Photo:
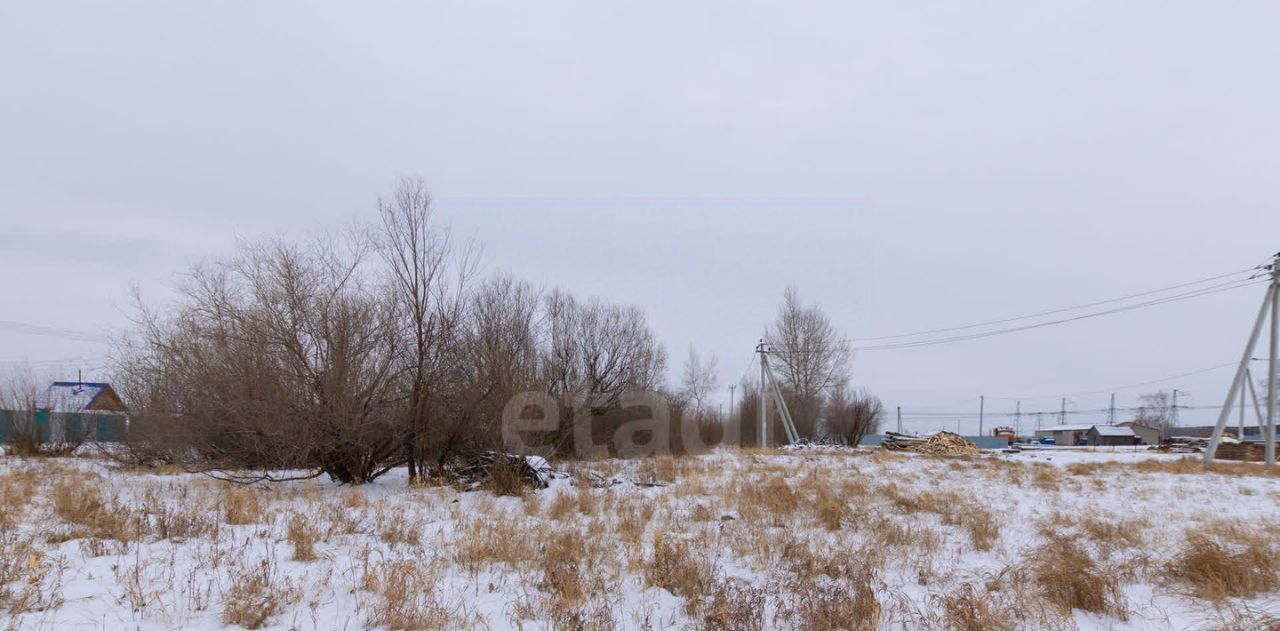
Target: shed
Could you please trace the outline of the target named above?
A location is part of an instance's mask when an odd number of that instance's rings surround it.
[[[1073,446],[1074,445],[1085,444],[1089,430],[1094,426],[1091,424],[1067,424],[1038,429],[1035,433],[1037,437],[1052,437],[1057,445]]]
[[[1125,421],[1118,423],[1119,426],[1131,428],[1138,439],[1137,444],[1148,445],[1159,445],[1162,438],[1162,433],[1160,429],[1135,421]]]
[[[1094,446],[1129,446],[1138,444],[1139,437],[1132,428],[1124,426],[1100,425],[1095,425],[1088,431],[1087,438],[1088,444]]]

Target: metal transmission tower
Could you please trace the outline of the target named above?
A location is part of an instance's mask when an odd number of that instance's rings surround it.
[[[1171,415],[1170,424],[1175,427],[1179,426],[1178,400],[1178,396],[1180,393],[1186,395],[1191,394],[1191,393],[1174,388],[1172,391]]]
[[[1280,350],[1280,252],[1264,267],[1269,270],[1271,279],[1244,351],[1202,461],[1206,466],[1212,462],[1222,436],[1238,391],[1245,386],[1244,382],[1249,376],[1249,363],[1265,322],[1270,318],[1270,346],[1265,426],[1262,431],[1265,442],[1265,461],[1268,468],[1275,465],[1275,452],[1276,434],[1275,430],[1277,394],[1276,390],[1278,350]]]

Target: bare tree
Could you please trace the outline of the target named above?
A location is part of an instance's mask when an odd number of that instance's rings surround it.
[[[666,365],[666,354],[647,322],[643,312],[636,307],[613,304],[597,299],[581,302],[563,290],[552,290],[544,300],[543,326],[546,334],[540,361],[542,380],[548,393],[561,399],[563,413],[559,431],[552,441],[563,454],[568,450],[574,427],[589,428],[593,436],[609,436],[614,428],[627,420],[627,413],[621,409],[621,395],[626,391],[659,390]]]
[[[1170,393],[1163,391],[1158,391],[1141,395],[1140,399],[1142,403],[1137,410],[1135,420],[1143,424],[1160,429],[1163,435],[1167,435],[1173,421],[1173,410]]]
[[[773,324],[766,328],[765,339],[773,347],[780,362],[779,377],[788,393],[795,423],[801,435],[810,438],[815,437],[824,396],[835,388],[847,383],[852,352],[848,339],[836,329],[824,312],[816,305],[804,306],[795,287],[788,287],[784,294],[784,299]]]
[[[883,406],[879,398],[864,390],[849,392],[848,388],[842,385],[832,391],[828,407],[828,430],[831,436],[849,445],[857,446],[864,436],[878,432],[883,413]]]
[[[548,339],[542,362],[550,393],[567,396],[570,400],[587,395],[603,395],[612,401],[626,389],[653,389],[659,384],[666,365],[666,354],[648,325],[643,312],[638,307],[617,305],[594,299],[582,304],[565,291],[554,290],[545,299],[545,315]]]
[[[464,326],[466,282],[474,272],[474,249],[454,247],[450,230],[434,225],[429,191],[422,180],[407,178],[402,180],[389,197],[378,199],[382,230],[379,248],[392,280],[392,301],[398,322],[397,332],[401,338],[397,369],[406,389],[402,424],[404,453],[411,483],[425,473],[418,464],[430,447],[424,438],[431,430],[431,402],[445,375],[456,368],[457,353],[449,348]]]
[[[49,437],[38,424],[38,413],[39,383],[30,365],[11,366],[0,375],[0,434],[8,451],[20,455],[33,455],[42,451]]]
[[[528,283],[503,274],[480,283],[467,300],[467,314],[462,331],[453,338],[452,350],[457,356],[431,400],[433,415],[437,420],[426,434],[429,455],[437,471],[444,471],[451,456],[469,456],[477,451],[498,449],[502,411],[507,401],[520,392],[541,389],[538,377],[538,323],[539,293]]]
[[[719,382],[718,371],[719,367],[718,358],[713,354],[704,358],[691,346],[682,369],[682,384],[679,397],[684,400],[693,411],[695,418],[701,418],[707,415],[708,399],[718,386]]]
[[[307,469],[345,483],[366,483],[402,462],[397,426],[390,419],[395,402],[394,362],[397,354],[394,320],[365,263],[370,244],[353,234],[300,245],[279,241],[246,246],[231,260],[195,268],[182,288],[182,298],[171,315],[145,314],[134,340],[121,348],[120,379],[137,412],[141,439],[178,461],[240,480],[277,479],[282,469]]]

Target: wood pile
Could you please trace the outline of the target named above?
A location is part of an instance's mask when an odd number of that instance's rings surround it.
[[[976,455],[982,452],[974,444],[951,432],[942,431],[926,436],[915,436],[890,432],[886,432],[881,443],[882,448],[894,451],[907,451],[929,455],[955,456],[966,455]]]
[[[546,488],[554,473],[544,458],[536,456],[527,456],[489,451],[470,453],[446,469],[447,475],[455,482],[474,487],[483,484],[493,478],[495,474],[514,476],[528,486],[539,489]]]
[[[1198,453],[1207,448],[1208,442],[1207,438],[1176,436],[1165,439],[1158,447],[1151,448],[1160,451],[1174,453]]]
[[[1260,462],[1264,460],[1264,449],[1261,445],[1257,445],[1252,443],[1227,443],[1225,442],[1220,444],[1215,452],[1215,459],[1233,460],[1251,462]]]

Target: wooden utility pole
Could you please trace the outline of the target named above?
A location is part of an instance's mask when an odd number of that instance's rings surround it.
[[[983,437],[984,433],[984,422],[985,400],[985,395],[980,395],[980,403],[979,426],[979,430],[978,435]]]

